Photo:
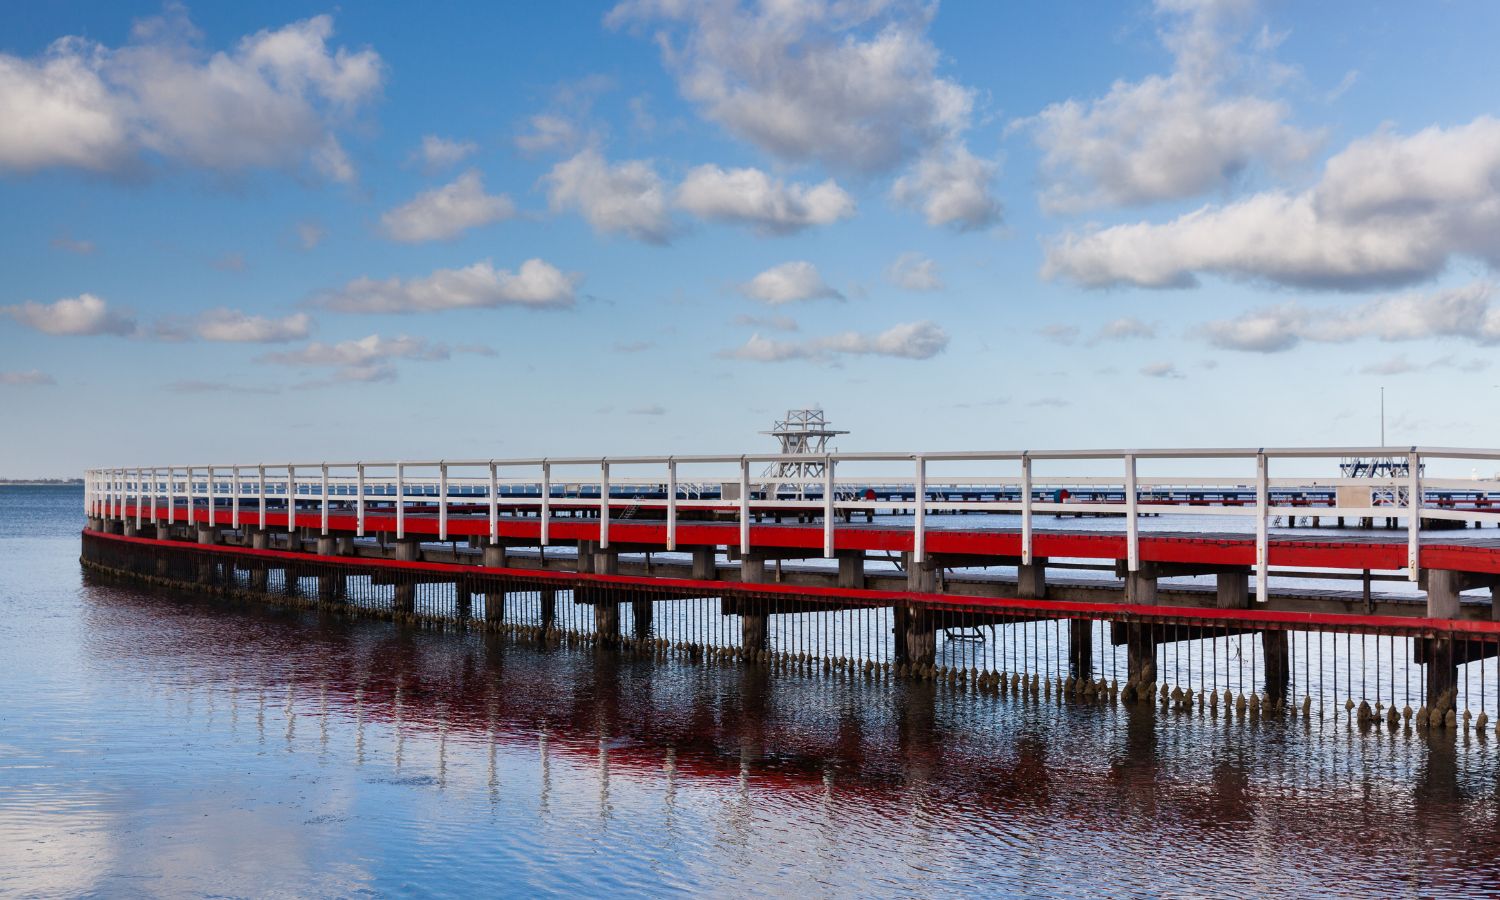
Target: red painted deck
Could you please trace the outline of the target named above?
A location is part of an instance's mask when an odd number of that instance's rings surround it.
[[[1367,535],[1270,536],[1268,565],[1293,568],[1404,570],[1407,550],[1405,533],[1371,533]],[[1145,562],[1253,566],[1256,543],[1251,535],[1141,531],[1140,559]],[[1013,528],[930,528],[924,533],[927,553],[1018,558],[1021,554],[1021,533]],[[1500,575],[1500,539],[1473,538],[1458,540],[1424,534],[1421,552],[1421,566]],[[1126,536],[1122,533],[1034,529],[1033,554],[1038,557],[1119,560],[1127,558]],[[834,549],[897,553],[912,550],[913,534],[910,526],[836,525]],[[754,549],[823,551],[823,525],[751,524],[750,545]],[[681,551],[697,546],[739,546],[739,524],[678,522],[675,542]],[[641,549],[666,546],[665,522],[610,519],[610,545]],[[600,522],[595,518],[552,518],[549,524],[549,542],[599,541]],[[502,516],[498,521],[499,536],[505,540],[540,542],[540,519]],[[448,517],[448,538],[489,537],[488,517]],[[436,541],[439,531],[437,517],[407,513],[403,519],[406,535]],[[365,533],[396,532],[395,514],[383,511],[366,513]],[[351,512],[330,512],[329,531],[347,533],[357,530],[356,518]],[[285,510],[266,511],[267,528],[282,529],[289,527]],[[298,526],[320,527],[320,511],[298,511]],[[259,511],[241,511],[241,525],[258,524]],[[229,526],[231,513],[220,508],[214,515],[215,524]],[[210,511],[201,507],[192,511],[195,522],[207,523]],[[187,509],[177,508],[176,520],[186,521]],[[125,518],[134,520],[135,508],[127,505]],[[160,508],[156,521],[166,522],[166,511]],[[150,521],[149,510],[143,510],[143,521]]]

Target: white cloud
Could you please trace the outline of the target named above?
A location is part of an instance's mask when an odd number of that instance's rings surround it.
[[[383,214],[381,218],[382,230],[390,239],[406,243],[416,243],[454,238],[466,230],[509,218],[515,213],[515,206],[507,195],[486,195],[480,172],[471,169],[449,184],[420,193],[410,201]]]
[[[886,277],[897,286],[910,291],[925,292],[942,290],[945,286],[934,260],[916,252],[907,252],[900,255],[886,270]]]
[[[221,308],[208,311],[184,323],[167,320],[157,323],[155,330],[156,336],[170,340],[195,339],[218,342],[255,343],[281,343],[306,338],[311,331],[312,319],[308,314],[300,312],[279,318],[270,318],[246,314],[238,310]]]
[[[1233,93],[1226,84],[1232,81],[1275,82],[1278,71],[1273,64],[1236,49],[1245,41],[1255,5],[1253,1],[1197,2],[1157,0],[1157,12],[1172,18],[1161,36],[1174,57],[1174,70],[1167,76],[1151,75],[1137,82],[1116,81],[1105,96],[1088,102],[1070,100],[1050,105],[1028,122],[1043,153],[1042,169],[1050,182],[1042,195],[1043,206],[1053,212],[1073,212],[1091,207],[1132,205],[1182,198],[1225,187],[1256,162],[1280,166],[1305,160],[1317,146],[1318,138],[1286,123],[1290,113],[1283,102],[1246,93]],[[1269,50],[1275,41],[1260,41],[1259,50]],[[1244,72],[1258,66],[1270,74]]]
[[[533,154],[556,151],[562,151],[576,146],[582,139],[579,129],[571,119],[561,115],[550,113],[542,113],[530,117],[528,121],[529,131],[516,136],[514,140],[516,146],[524,152]]]
[[[794,319],[788,316],[777,315],[773,316],[754,316],[741,314],[734,317],[733,324],[744,327],[764,328],[778,331],[793,332],[799,330],[799,325]]]
[[[563,272],[541,259],[529,259],[514,273],[504,269],[497,269],[487,260],[459,269],[440,269],[425,277],[408,279],[393,277],[385,279],[357,278],[340,289],[325,294],[318,298],[320,305],[341,312],[364,313],[393,313],[510,306],[541,308],[569,307],[574,303],[574,291],[581,276]]]
[[[724,169],[715,165],[701,165],[690,170],[676,191],[675,200],[677,206],[703,219],[751,225],[762,234],[788,234],[816,225],[826,225],[853,216],[856,201],[831,178],[817,185],[787,184],[755,168]]]
[[[9,386],[49,386],[57,384],[55,379],[50,375],[34,369],[25,371],[0,371],[0,385]]]
[[[476,153],[479,149],[477,143],[470,141],[463,141],[445,138],[435,135],[424,135],[418,148],[413,154],[413,158],[421,162],[428,171],[434,171],[456,165]]]
[[[165,390],[175,393],[193,394],[206,393],[219,393],[268,395],[280,393],[281,387],[247,384],[242,381],[230,382],[193,379],[185,379],[171,382],[162,386]]]
[[[555,212],[572,209],[580,212],[598,232],[610,234],[622,234],[648,243],[663,244],[668,242],[674,230],[668,214],[666,189],[661,179],[648,161],[638,160],[610,165],[596,149],[588,148],[569,159],[559,163],[542,179],[547,184],[550,208]]]
[[[666,408],[657,403],[629,409],[627,413],[631,415],[648,416],[663,416],[667,412]]]
[[[1220,348],[1267,353],[1289,350],[1303,341],[1339,344],[1367,337],[1389,342],[1442,338],[1466,340],[1485,346],[1500,344],[1500,309],[1493,305],[1495,285],[1481,281],[1459,287],[1429,292],[1410,292],[1371,300],[1353,307],[1320,309],[1296,303],[1286,303],[1249,312],[1234,318],[1206,323],[1196,331],[1211,343]]]
[[[300,246],[305,250],[311,250],[317,247],[326,236],[326,229],[314,222],[306,221],[297,224],[296,230]]]
[[[246,269],[247,265],[244,255],[239,252],[229,252],[210,261],[210,265],[217,270],[228,272],[242,272]]]
[[[1079,336],[1080,330],[1077,326],[1059,323],[1047,325],[1039,329],[1039,333],[1045,338],[1059,344],[1069,345],[1075,342]]]
[[[334,370],[333,382],[370,382],[395,380],[396,375],[395,362],[399,360],[431,361],[448,359],[452,354],[446,345],[404,335],[392,339],[373,334],[363,338],[331,344],[314,342],[296,350],[269,354],[259,357],[260,362],[306,368],[330,368]],[[316,382],[305,386],[313,386],[323,382]]]
[[[1093,287],[1127,284],[1155,288],[1192,286],[1201,274],[1268,281],[1291,286],[1348,290],[1415,283],[1441,274],[1453,256],[1469,256],[1500,268],[1500,121],[1484,115],[1468,124],[1447,129],[1434,127],[1405,137],[1386,130],[1356,141],[1328,160],[1319,182],[1301,194],[1267,191],[1224,206],[1207,206],[1163,224],[1137,223],[1063,235],[1050,244],[1043,273]]]
[[[746,297],[773,305],[816,299],[843,299],[843,295],[825,282],[812,263],[804,261],[790,261],[764,271],[739,288]]]
[[[929,321],[899,324],[879,334],[865,334],[851,331],[829,336],[794,342],[772,340],[755,333],[742,347],[721,353],[722,357],[761,362],[777,362],[797,360],[828,362],[840,356],[881,356],[919,360],[932,358],[945,350],[949,342],[949,336],[942,328]]]
[[[1155,338],[1157,334],[1156,326],[1132,317],[1121,317],[1104,324],[1095,335],[1094,342],[1114,340]]]
[[[605,19],[613,27],[665,20],[656,38],[684,96],[727,131],[781,158],[801,162],[816,160],[835,169],[870,173],[889,170],[964,130],[969,123],[975,92],[936,74],[942,56],[925,34],[933,10],[925,6],[809,1],[763,3],[748,9],[737,2],[694,3],[677,0],[629,0],[616,6]]]
[[[135,320],[128,315],[110,310],[106,301],[92,294],[85,293],[76,297],[60,299],[50,304],[44,304],[31,301],[18,305],[0,307],[0,311],[14,318],[17,322],[47,334],[58,335],[129,335],[135,333],[137,326]]]
[[[991,190],[999,164],[973,156],[962,143],[956,142],[927,153],[915,163],[911,170],[896,180],[891,188],[891,196],[899,204],[921,211],[930,226],[945,226],[958,231],[980,230],[998,223],[1002,216],[1002,206]]]
[[[333,20],[326,14],[241,38],[231,50],[209,53],[201,47],[201,37],[178,7],[169,7],[165,17],[138,21],[128,44],[114,49],[81,37],[62,37],[36,59],[0,54],[0,169],[28,172],[56,166],[112,173],[126,171],[152,158],[226,173],[266,167],[292,168],[303,162],[336,181],[353,180],[353,169],[333,130],[379,93],[384,67],[376,51],[329,47]]]
[[[1168,379],[1179,379],[1184,377],[1171,362],[1154,362],[1141,367],[1140,373],[1148,377]]]
[[[50,243],[51,247],[80,255],[91,255],[96,252],[97,248],[93,242],[88,240],[78,240],[65,233],[52,239]]]

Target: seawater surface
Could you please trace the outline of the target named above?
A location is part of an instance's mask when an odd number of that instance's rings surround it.
[[[607,651],[544,649],[473,634],[418,630],[125,586],[85,574],[79,566],[80,490],[0,486],[0,894],[22,896],[474,895],[479,894],[1123,897],[1128,896],[1493,896],[1500,887],[1500,753],[1493,738],[1428,739],[1404,733],[1362,734],[1342,722],[1240,721],[1094,705],[1025,702],[909,685],[627,659]]]

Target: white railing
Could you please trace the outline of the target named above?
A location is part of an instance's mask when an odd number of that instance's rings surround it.
[[[503,511],[539,515],[541,544],[549,544],[551,515],[560,508],[597,510],[600,547],[608,547],[612,514],[627,507],[664,509],[667,550],[675,550],[679,515],[684,510],[730,511],[739,525],[739,551],[750,553],[752,516],[780,511],[821,514],[824,526],[824,555],[834,557],[834,523],[840,514],[911,511],[913,560],[924,561],[929,514],[971,512],[1020,514],[1021,563],[1032,563],[1036,514],[1104,514],[1125,516],[1128,571],[1140,570],[1140,516],[1153,514],[1228,515],[1254,519],[1257,599],[1266,600],[1269,520],[1282,515],[1406,518],[1407,573],[1418,580],[1423,518],[1500,524],[1500,475],[1493,479],[1425,478],[1424,466],[1450,460],[1500,461],[1500,450],[1440,448],[1339,448],[1028,451],[826,454],[824,474],[814,480],[779,479],[777,484],[819,489],[821,496],[808,499],[751,498],[763,486],[751,481],[750,466],[808,457],[774,454],[434,461],[271,463],[90,469],[86,476],[85,504],[88,515],[120,519],[129,503],[138,527],[146,516],[173,524],[179,506],[206,505],[209,525],[266,527],[269,502],[287,506],[289,532],[315,524],[327,535],[332,504],[354,501],[357,535],[365,536],[367,508],[372,501],[394,505],[396,538],[404,538],[409,504],[436,505],[438,540],[447,540],[451,508],[483,505],[491,543],[499,543],[499,519]],[[1404,478],[1271,477],[1272,464],[1298,460],[1334,460],[1351,456],[1402,456],[1409,464]],[[1141,462],[1238,460],[1254,465],[1249,476],[1142,475]],[[1495,509],[1442,506],[1428,500],[1426,490],[1494,495]],[[1119,474],[1038,477],[1033,470],[1038,462],[1112,468]],[[930,466],[1013,466],[1017,474],[932,476]],[[1334,505],[1314,507],[1285,502],[1288,494],[1335,491]],[[839,468],[904,466],[908,474],[835,475]],[[1222,494],[1187,505],[1163,501],[1163,493]],[[1378,491],[1397,491],[1418,505],[1379,505],[1374,498]],[[1090,495],[1061,499],[1061,490],[1085,489]],[[735,467],[710,477],[700,471],[704,466]],[[1253,497],[1253,502],[1225,502],[1223,493]],[[678,478],[684,466],[699,469],[689,482]],[[996,499],[951,499],[982,492]],[[241,509],[242,501],[255,501],[249,516]],[[1367,502],[1350,502],[1350,492],[1362,495]],[[653,469],[649,476],[619,472]],[[557,479],[557,471],[585,474]],[[891,495],[909,491],[911,500]],[[720,497],[708,496],[717,483]],[[867,487],[877,499],[863,498]]]

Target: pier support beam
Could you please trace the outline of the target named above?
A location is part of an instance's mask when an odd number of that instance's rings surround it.
[[[403,538],[398,540],[392,545],[393,558],[398,561],[416,562],[421,560],[422,554],[420,541],[413,538]]]
[[[555,627],[556,619],[556,588],[543,588],[540,592],[540,603],[541,625],[544,630],[551,630]]]
[[[594,546],[591,553],[592,559],[592,570],[594,574],[603,575],[614,575],[619,573],[619,552],[613,548],[600,548]]]
[[[1124,641],[1127,647],[1127,691],[1122,695],[1126,699],[1147,699],[1144,694],[1156,680],[1156,641],[1148,625],[1127,622],[1123,627],[1125,632]]]
[[[594,611],[595,629],[597,637],[603,642],[613,642],[618,640],[620,636],[620,618],[619,603],[611,597],[607,596],[604,592],[594,592],[592,606]]]
[[[1046,581],[1046,572],[1047,558],[1033,557],[1033,562],[1029,564],[1017,564],[1017,597],[1024,599],[1045,599],[1047,590]]]
[[[939,568],[931,556],[918,563],[913,561],[911,552],[902,551],[902,562],[907,574],[907,589],[912,592],[925,593],[933,593],[937,591],[938,572]]]
[[[506,594],[503,590],[489,589],[485,591],[484,618],[487,623],[499,623],[504,620],[506,607]]]
[[[759,653],[768,647],[768,615],[764,612],[747,612],[741,609],[742,649],[748,653]],[[766,559],[764,555],[752,552],[743,556],[741,560],[741,581],[747,583],[764,583],[766,579]]]
[[[1069,620],[1069,661],[1071,674],[1079,678],[1093,678],[1093,621],[1086,619]]]
[[[906,607],[905,610],[903,634],[899,635],[905,646],[907,664],[921,670],[931,667],[935,664],[936,652],[936,624],[930,612],[926,609]]]
[[[469,580],[461,580],[455,583],[455,617],[459,623],[467,622],[472,618],[473,600],[475,592]]]
[[[506,547],[502,544],[484,545],[482,552],[482,566],[489,568],[506,568]]]
[[[717,580],[716,547],[709,546],[707,547],[693,547],[692,552],[692,580]]]
[[[651,636],[654,614],[654,607],[650,598],[638,597],[631,600],[633,637],[639,640],[646,640]]]
[[[1141,605],[1150,605],[1155,603],[1157,598],[1158,578],[1154,572],[1147,570],[1125,573],[1125,583],[1124,598],[1126,603]]]
[[[396,583],[394,603],[395,611],[399,614],[412,614],[415,610],[416,582],[403,579]]]
[[[1250,577],[1248,571],[1229,572],[1219,572],[1216,577],[1216,607],[1223,609],[1241,609],[1250,607]]]
[[[865,589],[865,560],[864,551],[836,551],[839,569],[837,584],[838,588],[853,589]]]
[[[1279,630],[1261,632],[1265,673],[1265,696],[1274,705],[1284,704],[1288,700],[1287,693],[1290,682],[1290,660],[1288,632]]]

